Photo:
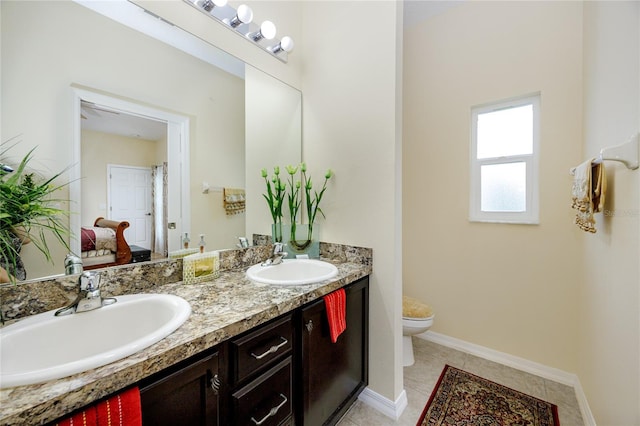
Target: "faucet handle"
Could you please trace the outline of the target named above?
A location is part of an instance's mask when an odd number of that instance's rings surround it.
[[[280,254],[284,252],[284,243],[279,242],[275,242],[277,243],[274,243],[274,247],[273,254]]]
[[[96,272],[92,272],[86,271],[81,274],[80,279],[80,290],[85,291],[94,291],[99,289],[100,281],[100,275]]]

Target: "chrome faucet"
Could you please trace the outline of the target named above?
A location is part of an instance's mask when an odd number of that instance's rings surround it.
[[[112,304],[118,301],[114,298],[108,298],[102,299],[99,286],[100,284],[100,277],[99,273],[86,271],[81,274],[78,281],[79,288],[78,295],[75,301],[69,305],[55,312],[55,316],[60,316],[75,313],[80,313],[100,308],[104,306]]]
[[[64,262],[65,268],[65,275],[71,275],[78,274],[83,272],[83,266],[81,258],[71,253],[66,255]]]
[[[283,243],[275,243],[273,252],[272,256],[261,264],[263,266],[269,266],[276,265],[282,263],[283,259],[289,254],[283,250],[285,246]]]

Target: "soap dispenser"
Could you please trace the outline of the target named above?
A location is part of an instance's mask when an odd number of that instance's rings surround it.
[[[200,234],[200,239],[199,243],[200,253],[204,253],[205,248],[206,244],[205,240],[204,239],[204,234]]]
[[[185,232],[184,236],[182,240],[184,250],[189,248],[190,239],[188,233]]]

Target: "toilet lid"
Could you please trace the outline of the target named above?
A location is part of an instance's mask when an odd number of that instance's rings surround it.
[[[433,316],[433,312],[430,306],[427,305],[416,299],[407,296],[403,296],[403,304],[402,308],[403,312],[403,317],[407,318],[422,319],[429,318]]]

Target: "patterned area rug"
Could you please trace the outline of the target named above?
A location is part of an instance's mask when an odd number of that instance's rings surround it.
[[[557,406],[450,366],[446,365],[434,390],[416,426],[443,426],[447,425],[462,426],[506,426],[511,425],[534,426],[559,426]]]

